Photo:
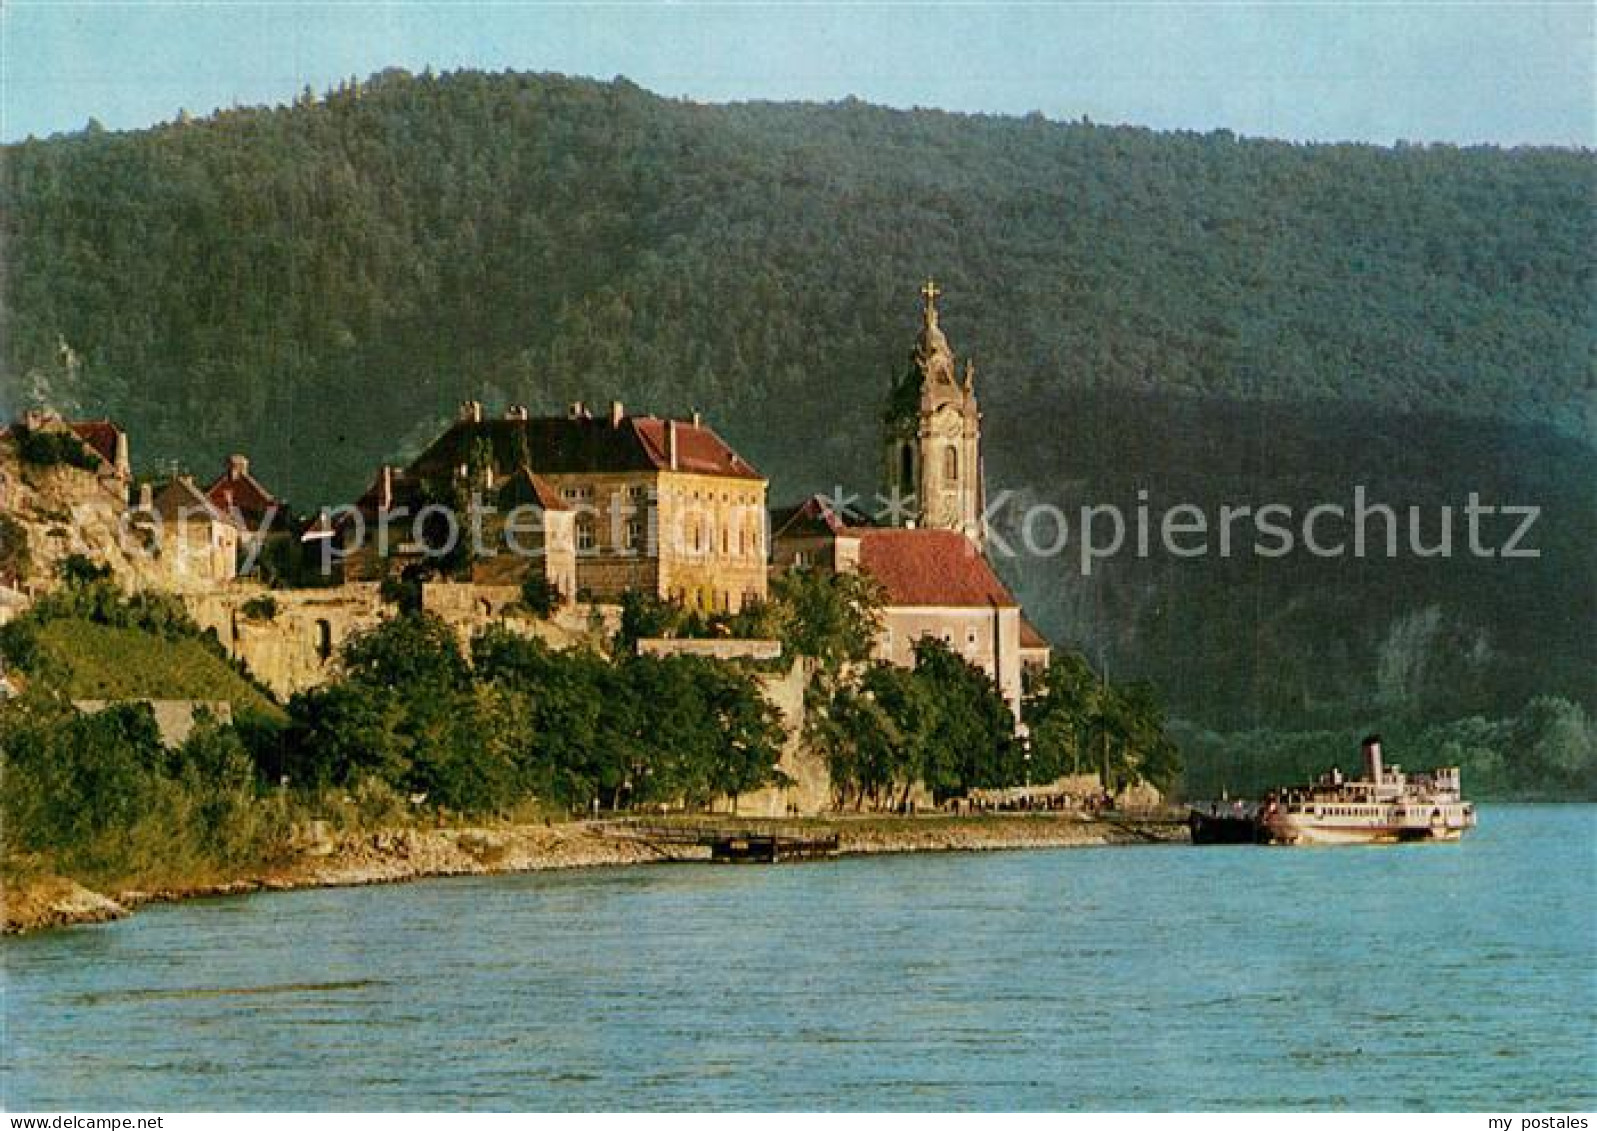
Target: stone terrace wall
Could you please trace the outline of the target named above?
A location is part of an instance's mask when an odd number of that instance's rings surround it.
[[[730,638],[720,639],[674,638],[645,638],[637,641],[637,651],[639,655],[663,657],[677,655],[688,655],[723,660],[747,659],[754,660],[774,660],[780,658],[783,649],[779,640]]]
[[[73,707],[86,714],[94,714],[115,703],[136,702],[150,706],[162,744],[169,748],[181,746],[193,731],[199,717],[207,714],[218,723],[227,724],[233,721],[232,704],[225,700],[152,699],[120,700],[83,699],[73,701]]]
[[[735,798],[724,798],[711,807],[713,811],[743,816],[774,817],[817,814],[830,809],[832,797],[831,781],[823,758],[804,742],[805,695],[813,672],[807,661],[796,660],[787,672],[780,674],[761,674],[759,680],[765,695],[777,709],[786,737],[777,766],[794,784],[785,787],[771,786]]]

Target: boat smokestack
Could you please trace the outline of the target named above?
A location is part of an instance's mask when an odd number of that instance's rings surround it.
[[[1372,734],[1363,739],[1361,747],[1365,765],[1366,778],[1371,782],[1379,784],[1382,779],[1383,765],[1380,736]]]

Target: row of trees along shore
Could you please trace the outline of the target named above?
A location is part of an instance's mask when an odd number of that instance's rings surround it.
[[[868,661],[880,596],[868,578],[796,571],[777,581],[770,602],[731,618],[705,618],[645,598],[629,598],[612,648],[558,649],[503,627],[489,628],[463,646],[451,626],[430,614],[400,613],[342,647],[335,679],[278,704],[166,595],[125,596],[94,570],[78,569],[61,589],[0,630],[0,652],[23,688],[0,709],[0,861],[11,874],[41,867],[92,883],[181,883],[222,876],[286,853],[295,827],[315,818],[349,830],[441,819],[535,819],[601,808],[697,807],[781,780],[777,765],[786,735],[759,682],[765,663],[635,655],[639,635],[773,634],[813,664],[805,730],[831,767],[839,806],[890,803],[912,780],[923,780],[939,798],[1087,767],[1092,739],[1108,736],[1111,775],[1170,783],[1178,769],[1150,696],[1108,697],[1091,676],[1072,682],[1059,673],[1086,669],[1074,658],[1056,664],[1034,707],[1041,722],[1029,762],[992,680],[939,642],[924,643],[913,671]],[[235,697],[232,722],[205,718],[180,746],[164,747],[149,708],[129,702],[84,715],[70,701],[83,694],[71,665],[45,643],[62,640],[81,662],[109,628],[151,644],[144,666],[158,669],[162,648],[186,643],[247,694]],[[1138,716],[1109,724],[1094,705]],[[1093,703],[1070,703],[1071,693],[1092,688]]]

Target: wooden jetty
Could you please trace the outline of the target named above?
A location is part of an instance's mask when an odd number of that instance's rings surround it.
[[[677,824],[632,822],[628,821],[611,826],[606,832],[659,845],[694,846],[709,849],[711,861],[730,863],[776,863],[838,857],[840,853],[840,839],[837,833],[818,833],[802,829],[734,826],[694,823]]]

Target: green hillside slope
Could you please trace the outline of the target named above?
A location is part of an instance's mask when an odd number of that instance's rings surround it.
[[[194,638],[170,639],[136,628],[104,625],[76,619],[52,621],[39,627],[37,639],[44,663],[67,695],[75,699],[194,699],[230,702],[238,712],[275,713],[279,710],[225,661]]]

